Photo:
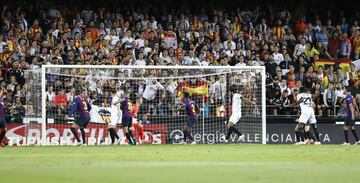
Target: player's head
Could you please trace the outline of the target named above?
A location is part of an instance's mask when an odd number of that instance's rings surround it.
[[[189,98],[190,96],[191,95],[187,92],[184,93],[184,98]]]
[[[142,105],[143,100],[141,95],[137,95],[136,98],[136,103],[140,105],[141,103]]]
[[[111,92],[112,95],[116,95],[117,91],[116,89],[112,89]]]
[[[237,93],[237,87],[233,85],[229,87],[229,91],[231,94],[236,93]]]
[[[310,93],[311,92],[310,88],[305,87],[303,88],[302,89],[302,93]]]
[[[128,90],[124,92],[124,97],[129,98],[130,98],[130,90]]]
[[[82,94],[82,90],[79,88],[75,90],[75,94],[76,96],[80,96]]]

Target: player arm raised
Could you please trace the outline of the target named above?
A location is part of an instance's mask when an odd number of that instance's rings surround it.
[[[65,114],[65,120],[66,120],[70,117],[68,116],[73,116],[77,108],[77,104],[76,101],[74,101],[71,106],[70,109],[70,110],[66,116]]]
[[[254,106],[255,106],[256,103],[253,101],[247,98],[243,97],[241,97],[243,100],[249,103]]]
[[[304,99],[302,96],[300,99],[294,102],[291,106],[294,107],[298,105],[304,101]]]

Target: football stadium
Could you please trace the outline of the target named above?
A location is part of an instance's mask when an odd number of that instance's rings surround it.
[[[13,0],[0,2],[0,180],[5,183],[28,182],[32,183],[79,182],[137,182],[176,183],[185,182],[214,183],[221,182],[337,182],[356,182],[360,177],[357,171],[360,166],[360,141],[359,137],[360,111],[360,8],[352,1],[331,2],[323,0],[312,1],[258,0],[251,1],[209,0],[146,0],[28,0]]]

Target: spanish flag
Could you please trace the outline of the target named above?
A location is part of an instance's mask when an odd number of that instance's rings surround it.
[[[314,69],[315,70],[317,71],[319,66],[331,65],[339,64],[339,66],[342,70],[343,71],[348,71],[350,70],[351,60],[345,59],[339,59],[329,60],[324,59],[316,61],[315,60]]]
[[[181,98],[183,98],[185,92],[187,92],[191,95],[189,96],[203,96],[207,98],[209,94],[208,91],[208,85],[206,81],[200,81],[198,84],[194,85],[190,85],[189,83],[185,82],[180,83],[179,88],[178,96]]]

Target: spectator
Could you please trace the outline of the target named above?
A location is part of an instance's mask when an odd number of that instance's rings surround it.
[[[56,6],[51,2],[39,9],[37,5],[34,10],[23,10],[5,6],[1,13],[2,24],[0,38],[0,62],[3,68],[1,75],[2,87],[12,96],[11,103],[15,103],[16,96],[24,96],[23,91],[32,85],[25,76],[27,70],[37,70],[44,64],[132,65],[167,65],[232,66],[265,65],[268,81],[284,78],[287,87],[294,90],[300,88],[300,81],[303,87],[310,88],[321,82],[320,92],[327,89],[329,82],[341,82],[344,87],[356,88],[359,75],[358,70],[352,65],[348,74],[344,69],[334,71],[332,66],[318,69],[314,71],[314,62],[321,59],[343,58],[350,59],[359,59],[359,25],[356,19],[351,27],[348,21],[350,17],[343,16],[325,16],[317,7],[313,11],[319,14],[314,20],[306,18],[302,12],[296,13],[297,16],[290,16],[291,9],[272,9],[271,13],[261,8],[238,10],[233,17],[231,11],[224,10],[220,7],[210,9],[206,4],[203,10],[195,14],[186,7],[172,11],[151,11],[154,6],[150,3],[148,9],[138,8],[113,10],[106,8],[94,8],[89,5],[75,5],[70,13],[66,7]],[[105,93],[115,89],[121,95],[127,88],[143,96],[147,93],[155,93],[155,100],[162,101],[163,96],[174,96],[173,89],[175,84],[170,86],[166,81],[166,92],[146,90],[147,84],[126,79],[130,77],[144,77],[151,76],[158,77],[179,76],[187,72],[168,71],[162,72],[151,70],[144,71],[125,70],[115,73],[90,73],[83,69],[74,69],[65,75],[86,75],[86,80],[78,78],[49,77],[49,83],[47,91],[54,90],[57,94],[61,88],[66,91],[67,102],[71,102],[73,87],[89,86],[93,100],[98,104]],[[240,81],[249,83],[247,76],[241,76]],[[105,77],[117,77],[116,81],[106,81]],[[207,12],[213,13],[214,17],[209,19]],[[278,86],[267,86],[275,91]],[[179,78],[175,78],[173,82],[177,83]],[[280,99],[281,94],[274,98]],[[324,16],[324,21],[318,18]],[[197,71],[192,74],[201,74]],[[322,7],[326,13],[326,8]]]
[[[326,115],[330,115],[331,108],[332,109],[334,109],[335,105],[337,100],[335,92],[334,85],[333,83],[329,83],[327,90],[326,88],[323,94],[324,110],[327,111]]]
[[[349,38],[348,37],[347,33],[343,33],[342,37],[341,37],[340,54],[340,58],[344,58],[349,59],[351,54],[351,43]]]
[[[50,86],[49,85],[48,90],[46,93],[47,101],[49,101],[51,104],[54,100],[55,96],[55,91],[54,93],[53,88],[54,87]]]
[[[339,35],[336,31],[330,39],[329,42],[328,51],[329,55],[333,58],[338,58],[339,52],[340,54],[340,49],[341,41],[339,37]]]

